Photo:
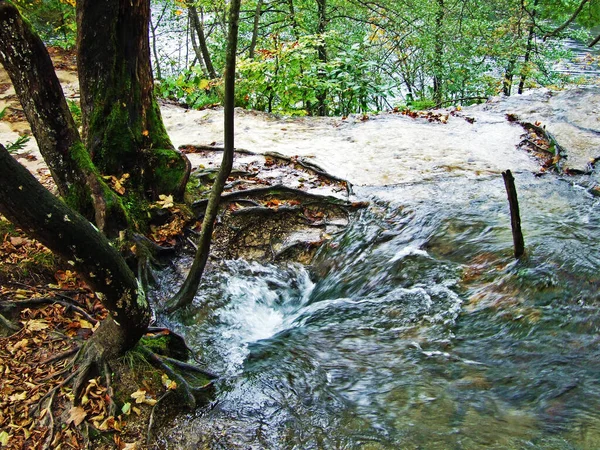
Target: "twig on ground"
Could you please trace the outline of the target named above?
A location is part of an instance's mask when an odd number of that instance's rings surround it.
[[[154,420],[154,416],[155,410],[161,401],[173,392],[172,390],[169,390],[163,394],[157,401],[155,405],[153,407],[150,415],[149,422],[147,430],[147,445],[150,445],[151,441],[151,431],[153,424]]]

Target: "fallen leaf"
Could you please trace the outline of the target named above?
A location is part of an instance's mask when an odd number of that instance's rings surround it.
[[[13,246],[17,247],[23,245],[24,241],[24,239],[20,237],[10,237],[10,241]]]
[[[145,399],[146,395],[146,391],[141,389],[138,390],[130,395],[131,398],[134,399],[137,404],[143,403]]]
[[[163,386],[168,390],[174,390],[177,388],[177,384],[175,381],[168,379],[170,378],[166,375],[168,374],[163,374],[161,378]]]
[[[174,206],[174,200],[172,195],[166,195],[162,194],[158,196],[160,200],[155,203],[163,209],[166,209],[170,208]]]
[[[69,411],[69,417],[66,422],[69,424],[72,422],[76,426],[80,425],[87,415],[87,413],[83,408],[79,407],[72,407]]]
[[[43,330],[49,328],[49,324],[45,321],[44,320],[40,320],[32,319],[25,323],[25,326],[27,330],[32,331],[38,331]]]
[[[85,320],[79,320],[80,328],[87,329],[93,329],[93,325],[89,322]]]
[[[6,431],[2,431],[1,433],[0,431],[0,445],[5,446],[7,446],[10,438],[11,437]]]

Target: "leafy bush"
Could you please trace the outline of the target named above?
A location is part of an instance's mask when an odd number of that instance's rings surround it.
[[[389,88],[379,75],[374,63],[364,58],[364,50],[360,44],[356,44],[336,55],[326,62],[319,61],[317,50],[326,36],[311,35],[305,36],[294,42],[282,42],[276,37],[272,39],[270,47],[258,50],[255,59],[242,58],[238,64],[239,80],[237,87],[238,104],[249,108],[290,115],[304,115],[314,113],[319,95],[324,93],[327,112],[334,115],[344,115],[367,112],[373,109],[377,99],[386,95]]]
[[[221,80],[211,80],[205,79],[199,67],[195,66],[191,69],[185,70],[178,76],[167,77],[161,80],[156,83],[156,93],[159,97],[172,100],[185,105],[190,108],[194,109],[198,109],[221,102],[221,88],[222,84]]]

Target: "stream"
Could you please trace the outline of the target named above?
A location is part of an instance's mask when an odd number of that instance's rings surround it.
[[[598,199],[590,195],[575,178],[537,177],[527,171],[516,173],[528,256],[520,262],[514,262],[506,196],[501,178],[487,176],[471,179],[452,177],[417,183],[357,188],[357,197],[371,201],[371,207],[357,215],[351,226],[322,248],[310,267],[229,260],[223,270],[208,274],[192,308],[165,321],[182,335],[210,368],[222,375],[213,407],[176,419],[159,437],[162,448],[351,449],[462,449],[519,448],[588,449],[600,447],[600,349],[599,318],[600,255]],[[165,271],[162,284],[173,285],[173,272]]]
[[[182,335],[206,367],[220,375],[215,402],[193,413],[179,416],[156,432],[161,449],[600,449],[600,241],[599,176],[589,161],[600,156],[599,87],[583,86],[558,92],[530,91],[526,95],[492,99],[484,105],[442,111],[443,124],[386,113],[363,118],[289,118],[236,110],[236,147],[258,152],[269,150],[310,158],[330,173],[354,182],[356,200],[369,202],[370,206],[353,217],[349,226],[321,248],[311,266],[236,260],[206,274],[192,308],[160,319],[162,323]],[[222,143],[222,110],[187,111],[165,104],[161,112],[175,145]],[[548,173],[542,176],[536,159],[516,147],[523,138],[523,128],[505,119],[508,113],[546,128],[567,151],[564,167],[590,174],[573,176]],[[527,256],[517,263],[513,258],[508,204],[500,171],[513,170],[519,195]],[[182,257],[173,268],[158,274],[165,299],[180,284],[191,259]]]

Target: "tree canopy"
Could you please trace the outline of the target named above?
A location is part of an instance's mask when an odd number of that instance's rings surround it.
[[[561,84],[567,81],[565,76],[553,70],[553,66],[568,54],[562,42],[564,38],[589,39],[588,30],[600,17],[600,2],[593,0],[503,0],[483,1],[475,0],[416,2],[402,2],[318,0],[251,0],[243,3],[241,12],[237,104],[249,108],[286,114],[343,115],[386,109],[409,104],[420,108],[453,103],[464,104],[504,92],[508,95],[531,87]],[[223,68],[224,2],[156,0],[153,26],[155,67],[161,67],[160,94],[184,102],[193,108],[218,101],[222,91],[219,75]],[[180,47],[161,46],[161,34],[180,38]]]

